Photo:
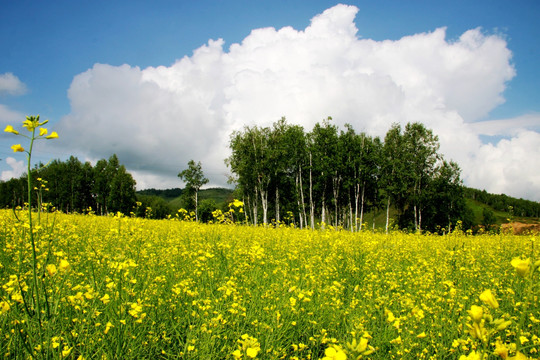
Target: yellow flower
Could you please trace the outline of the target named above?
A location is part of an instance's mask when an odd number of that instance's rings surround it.
[[[50,135],[46,136],[46,139],[51,139],[58,138],[58,136],[57,132],[53,131]]]
[[[419,334],[418,333],[417,338],[425,338],[427,336],[425,332],[423,332]]]
[[[482,360],[481,358],[481,354],[473,350],[469,355],[465,356],[466,355],[461,355],[459,359],[460,360]]]
[[[527,276],[530,270],[531,260],[528,258],[524,260],[520,258],[516,257],[517,258],[512,259],[511,264],[516,270],[519,276],[523,277]]]
[[[479,297],[481,301],[495,309],[499,307],[499,305],[497,301],[489,289],[487,290],[485,290]]]
[[[105,325],[105,330],[103,330],[103,332],[106,336],[107,334],[112,327],[114,327],[114,326],[110,321],[106,324],[108,325]]]
[[[106,294],[104,295],[99,299],[105,304],[106,304],[110,302],[110,296],[108,294]]]
[[[8,302],[4,301],[3,301],[1,302],[0,303],[0,314],[2,314],[8,312],[10,309],[11,308]]]
[[[132,316],[136,318],[138,318],[140,313],[141,313],[143,308],[142,307],[139,303],[132,303],[131,306],[131,310],[128,311],[128,313]]]
[[[346,343],[346,348],[356,355],[355,356],[359,355],[366,356],[374,352],[375,349],[371,346],[368,346],[368,340],[369,334],[365,334],[366,337],[362,337],[358,342],[355,337],[351,342]]]
[[[504,344],[499,340],[497,340],[495,344],[495,349],[493,353],[495,355],[497,355],[504,359],[506,359],[508,356],[508,352],[509,350],[505,344]]]
[[[244,206],[244,203],[242,201],[235,199],[234,200],[232,203],[229,204],[235,207],[240,207]]]
[[[64,271],[68,269],[70,266],[69,262],[67,260],[63,259],[60,262],[59,267],[60,271]]]
[[[472,305],[470,310],[468,312],[471,318],[474,322],[478,323],[482,320],[483,316],[483,308],[481,307],[476,305]]]
[[[390,323],[394,321],[396,319],[393,313],[389,310],[385,310],[387,317],[387,321]]]
[[[246,355],[251,358],[255,358],[257,355],[260,349],[261,348],[255,347],[250,347],[246,349]]]
[[[27,117],[27,118],[23,123],[23,127],[25,127],[28,131],[32,132],[33,130],[39,126],[39,124],[37,120],[34,119],[36,118],[31,117]]]
[[[471,325],[467,325],[468,328],[469,326],[469,334],[474,338],[481,339],[479,340],[485,341],[488,333],[484,326],[483,320],[482,322],[476,322]]]
[[[15,152],[23,152],[26,150],[20,145],[22,144],[18,144],[11,146],[11,149]]]
[[[56,274],[57,270],[56,266],[53,264],[48,264],[46,267],[47,273],[48,271],[49,276],[52,276]]]
[[[62,356],[64,357],[68,357],[70,354],[72,350],[73,349],[66,346],[65,345],[62,351]]]
[[[325,350],[325,356],[322,360],[346,360],[347,358],[346,354],[343,351],[339,346],[333,345]]]
[[[14,129],[11,125],[7,125],[4,131],[5,132],[9,132],[17,135],[20,133]]]
[[[515,356],[507,358],[509,359],[507,360],[528,360],[529,358],[527,356],[522,353],[518,351]]]
[[[493,325],[496,327],[496,331],[498,331],[506,329],[512,323],[510,320],[506,320],[505,322],[504,318],[500,318],[493,321],[492,324]]]
[[[47,134],[48,132],[49,131],[45,128],[40,128],[39,136],[43,136]]]

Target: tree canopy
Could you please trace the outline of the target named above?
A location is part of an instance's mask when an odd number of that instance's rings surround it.
[[[121,212],[127,214],[134,210],[136,203],[135,188],[136,182],[123,165],[120,164],[116,155],[112,155],[108,160],[102,159],[93,166],[88,162],[83,163],[72,155],[67,161],[53,160],[46,166],[40,164],[30,172],[34,183],[38,185],[35,190],[38,194],[37,200],[51,205],[64,212],[85,212],[91,209],[101,215],[109,213]],[[5,182],[0,183],[0,205],[4,207],[23,206],[27,199],[24,187],[28,174],[24,174],[19,179],[15,178]]]
[[[192,195],[194,200],[195,206],[195,211],[196,221],[198,221],[198,193],[201,187],[208,183],[209,179],[205,177],[202,170],[202,166],[200,162],[196,163],[193,159],[188,162],[188,168],[182,171],[178,175],[178,177],[185,182],[185,194]]]
[[[439,152],[438,137],[421,123],[410,123],[403,129],[397,123],[389,129],[383,141],[379,138],[356,132],[352,126],[346,125],[344,130],[339,129],[329,117],[316,124],[311,132],[306,133],[302,127],[288,124],[283,117],[271,127],[247,127],[232,134],[230,141],[231,155],[226,161],[232,172],[232,179],[244,201],[251,222],[267,224],[269,220],[280,221],[285,213],[301,227],[327,226],[342,227],[357,231],[363,227],[365,212],[386,210],[387,230],[390,225],[390,207],[397,210],[398,225],[402,228],[437,231],[453,226],[466,213],[459,167],[455,162],[445,160]]]

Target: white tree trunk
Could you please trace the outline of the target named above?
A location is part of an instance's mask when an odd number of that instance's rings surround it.
[[[301,206],[302,212],[301,216],[303,216],[304,225],[305,223],[307,226],[307,219],[305,205],[305,201],[303,192],[302,175],[302,169],[300,166],[299,171],[299,182],[300,190]]]
[[[257,199],[258,197],[257,190],[255,190],[255,194],[253,206],[253,223],[256,227],[258,220],[258,206]]]
[[[195,193],[195,208],[196,222],[198,222],[198,190],[196,190]]]
[[[390,202],[390,198],[389,196],[387,202],[386,219],[386,225],[385,229],[387,235],[388,234],[389,228],[389,220]]]
[[[362,230],[363,222],[364,208],[365,190],[365,183],[362,187],[361,198],[360,216],[360,230]]]
[[[360,185],[358,182],[355,187],[355,206],[354,225],[354,229],[356,233],[358,230],[358,216],[359,198],[359,189]]]
[[[314,217],[314,210],[315,212],[314,206],[312,190],[312,156],[311,152],[309,156],[310,164],[310,177],[309,175],[310,183],[309,187],[310,205],[310,218],[311,228],[314,229],[315,222]]]
[[[268,223],[267,215],[268,211],[268,192],[261,189],[260,191],[261,199],[261,203],[263,210],[263,224],[266,226]]]
[[[276,188],[276,196],[275,200],[276,216],[276,222],[280,223],[279,222],[280,220],[280,216],[279,199],[279,190],[277,186]]]

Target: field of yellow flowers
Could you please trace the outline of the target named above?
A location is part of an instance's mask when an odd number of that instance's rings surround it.
[[[289,227],[266,228],[227,224],[210,224],[173,220],[151,220],[121,216],[70,215],[43,212],[30,228],[27,212],[0,209],[0,357],[17,359],[424,359],[524,359],[540,357],[539,236],[488,235],[472,236],[459,231],[443,236],[394,233],[388,234],[326,230],[302,230]],[[36,257],[34,262],[28,233],[33,227]],[[37,277],[33,277],[34,263]]]

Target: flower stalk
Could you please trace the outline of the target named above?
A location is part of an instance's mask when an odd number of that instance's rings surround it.
[[[33,188],[32,184],[31,167],[31,163],[34,141],[40,139],[53,139],[59,137],[55,131],[48,135],[48,129],[41,127],[49,122],[47,120],[40,122],[38,116],[27,116],[25,121],[23,121],[23,126],[31,135],[23,134],[16,130],[9,124],[3,131],[16,135],[21,136],[29,140],[29,147],[27,151],[21,144],[16,144],[10,147],[15,153],[20,152],[25,152],[27,160],[27,187],[28,209],[28,219],[29,233],[32,255],[32,280],[33,294],[32,298],[33,304],[33,311],[28,311],[29,316],[36,316],[40,329],[43,325],[42,308],[42,296],[46,298],[46,290],[44,286],[42,295],[40,291],[37,258],[36,243],[32,213],[32,192]],[[43,335],[41,331],[39,333],[41,345],[43,342]],[[36,135],[36,129],[39,129],[39,133]],[[26,302],[23,297],[27,310]]]

